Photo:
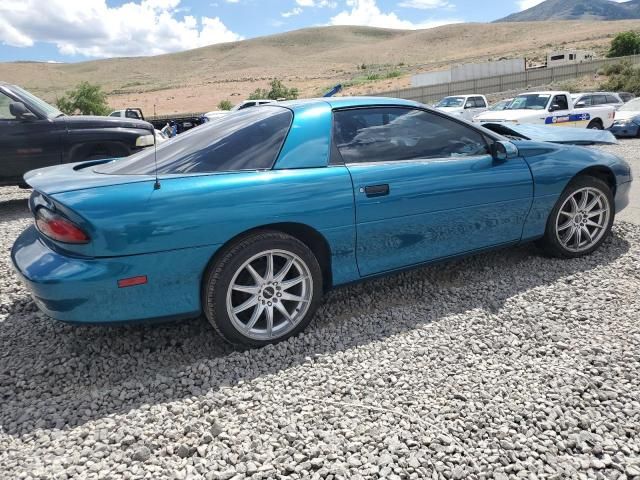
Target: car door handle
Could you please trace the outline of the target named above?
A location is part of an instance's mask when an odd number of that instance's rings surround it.
[[[378,185],[372,185],[364,187],[364,192],[367,197],[376,197],[385,196],[389,194],[390,189],[388,184],[382,184]]]

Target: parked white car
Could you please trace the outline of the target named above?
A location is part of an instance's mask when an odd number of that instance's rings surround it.
[[[625,103],[616,93],[612,92],[584,92],[586,93],[572,94],[572,99],[574,103],[574,107],[577,109],[593,106],[607,105],[612,106],[617,110]]]
[[[272,103],[276,103],[276,100],[264,99],[257,99],[255,100],[247,100],[242,102],[231,109],[231,111],[236,111],[256,106]]]
[[[276,103],[276,100],[264,99],[258,99],[254,100],[246,100],[235,106],[230,110],[220,110],[208,112],[203,115],[210,121],[218,119],[224,117],[230,113],[248,108],[271,103]]]
[[[436,109],[455,116],[459,116],[469,121],[482,112],[486,111],[488,107],[488,103],[486,97],[482,95],[462,95],[460,96],[449,96],[442,99],[439,103],[435,105]]]
[[[479,115],[474,118],[474,122],[481,123],[501,123],[556,125],[567,127],[577,127],[603,130],[612,126],[615,116],[615,108],[611,106],[593,106],[576,109],[569,93],[564,91],[544,91],[525,93],[517,96],[507,110],[497,111],[490,111]]]

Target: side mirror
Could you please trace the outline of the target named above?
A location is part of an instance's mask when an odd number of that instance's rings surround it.
[[[550,108],[549,107],[549,112],[553,112],[556,111],[561,110],[561,108],[559,104],[552,104]]]
[[[17,119],[22,120],[32,120],[36,118],[33,113],[29,110],[27,108],[22,102],[11,102],[9,106],[9,110],[11,114]]]
[[[574,108],[578,109],[587,107],[586,106],[586,103],[584,102],[579,102],[575,104],[574,107]]]
[[[494,160],[499,161],[504,161],[518,156],[518,150],[516,146],[512,143],[507,141],[495,141],[491,146],[491,154]]]
[[[467,103],[464,108],[464,109],[468,109],[475,108],[474,106],[468,103]]]

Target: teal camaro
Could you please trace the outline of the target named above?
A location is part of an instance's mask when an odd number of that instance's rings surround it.
[[[35,221],[16,241],[12,251],[13,263],[41,311],[58,320],[82,323],[112,323],[205,315],[222,337],[231,343],[258,346],[283,340],[306,328],[326,291],[333,287],[429,263],[538,239],[552,255],[568,258],[586,255],[598,248],[609,233],[616,213],[627,205],[631,179],[630,165],[615,156],[594,149],[535,141],[511,127],[495,126],[494,130],[470,124],[414,102],[396,99],[344,97],[276,103],[237,111],[152,148],[124,159],[90,161],[35,170],[24,176],[34,190],[29,202]]]

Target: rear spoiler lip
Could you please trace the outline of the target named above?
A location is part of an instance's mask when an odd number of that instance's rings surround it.
[[[105,175],[94,172],[91,167],[112,161],[115,159],[101,159],[74,163],[70,163],[37,169],[28,172],[23,176],[25,183],[34,189],[46,195],[53,195],[66,192],[124,184],[154,181],[154,175]]]

